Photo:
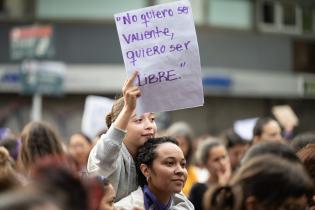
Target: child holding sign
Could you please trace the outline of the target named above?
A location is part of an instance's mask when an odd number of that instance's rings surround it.
[[[135,115],[136,100],[141,94],[139,87],[133,85],[133,84],[138,72],[135,71],[129,79],[125,83],[122,89],[123,97],[117,100],[114,104],[111,112],[106,117],[106,122],[109,128],[106,134],[102,135],[101,138],[94,147],[91,152],[89,158],[87,168],[90,173],[95,173],[99,175],[107,177],[114,187],[116,191],[116,201],[118,201],[138,188],[136,171],[134,159],[136,156],[138,149],[150,138],[154,137],[156,130],[155,117],[153,113],[144,113],[139,117]],[[194,209],[192,205],[187,198],[178,193],[174,209]]]

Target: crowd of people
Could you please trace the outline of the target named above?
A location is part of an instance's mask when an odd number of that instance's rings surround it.
[[[141,96],[141,90],[133,84],[138,72],[134,72],[122,88],[122,97],[116,100],[111,111],[106,117],[107,130],[103,130],[95,139],[91,139],[81,132],[76,132],[66,141],[61,140],[55,129],[43,122],[29,122],[18,135],[7,134],[0,137],[0,210],[8,209],[31,210],[111,210],[115,209],[138,210],[182,210],[187,209],[210,210],[315,210],[315,134],[310,132],[297,135],[292,139],[287,139],[279,122],[274,117],[260,117],[253,128],[253,139],[244,139],[232,128],[225,130],[220,136],[204,135],[195,138],[192,128],[185,122],[176,122],[167,129],[162,131],[157,130],[154,113],[147,113],[137,116],[135,112],[137,98]]]

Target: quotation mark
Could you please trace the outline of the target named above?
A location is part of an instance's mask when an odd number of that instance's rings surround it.
[[[186,63],[187,62],[182,62],[184,63],[180,63],[180,67],[182,68],[185,67]]]
[[[121,17],[116,17],[116,21],[120,21],[121,19]]]

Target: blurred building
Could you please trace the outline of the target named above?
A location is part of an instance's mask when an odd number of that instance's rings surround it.
[[[271,106],[281,104],[290,104],[300,119],[300,130],[314,129],[315,103],[315,0],[191,0],[200,50],[205,96],[205,107],[177,111],[168,113],[170,121],[186,120],[192,125],[197,133],[216,132],[229,127],[238,119],[270,114]],[[32,97],[20,95],[19,76],[20,61],[14,61],[10,55],[10,46],[9,35],[12,28],[19,26],[34,24],[52,24],[54,29],[54,39],[55,53],[51,60],[64,61],[67,67],[66,69],[64,95],[58,97],[48,96],[43,97],[43,118],[58,126],[62,135],[67,137],[70,133],[80,128],[85,97],[90,94],[113,97],[119,93],[126,76],[117,33],[113,18],[115,13],[170,1],[162,0],[21,0],[0,0],[0,127],[9,127],[19,130],[29,119]]]

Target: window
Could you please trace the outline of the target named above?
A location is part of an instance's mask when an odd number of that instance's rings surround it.
[[[293,42],[294,68],[294,72],[303,73],[315,73],[315,41],[305,40],[297,40]]]
[[[291,1],[285,1],[263,0],[258,0],[256,8],[257,20],[257,25],[259,30],[265,32],[275,32],[295,34],[300,34],[302,31],[302,11],[300,7],[295,3]]]
[[[308,33],[315,33],[315,9],[307,7],[305,8],[303,8],[303,25],[302,23],[303,32]]]
[[[274,24],[275,22],[275,7],[274,3],[270,2],[263,2],[262,5],[261,9],[263,22],[269,24]]]

